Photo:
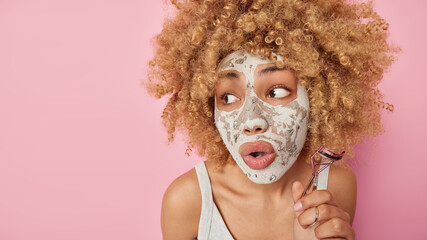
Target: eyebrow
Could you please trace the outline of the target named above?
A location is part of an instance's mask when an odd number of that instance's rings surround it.
[[[217,76],[220,78],[226,78],[233,79],[237,79],[239,78],[237,74],[233,72],[229,72],[225,73],[221,73]]]
[[[273,66],[265,68],[258,72],[258,75],[261,76],[265,75],[270,74],[277,71],[285,70],[285,68],[281,69],[280,69],[276,66]]]

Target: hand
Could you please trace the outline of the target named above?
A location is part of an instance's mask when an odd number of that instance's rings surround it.
[[[310,193],[299,199],[304,191],[303,185],[299,181],[293,182],[292,190],[293,198],[295,203],[294,208],[295,212],[294,223],[294,240],[333,239],[342,239],[355,240],[355,233],[350,223],[350,215],[339,207],[334,200],[331,193],[327,190],[318,190]],[[315,209],[316,205],[318,209],[318,219],[316,224],[312,226],[308,226],[314,223],[316,214]]]

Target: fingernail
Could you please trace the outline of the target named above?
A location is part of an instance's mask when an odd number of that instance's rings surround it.
[[[294,211],[300,211],[298,210],[302,209],[302,203],[298,201],[298,202],[294,204]]]

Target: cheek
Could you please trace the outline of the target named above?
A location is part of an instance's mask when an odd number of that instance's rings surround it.
[[[289,134],[290,129],[294,129],[297,122],[301,120],[296,118],[296,111],[287,108],[285,109],[277,109],[277,108],[274,110],[270,110],[270,114],[266,116],[269,123],[271,130],[272,133],[278,135],[284,136],[288,134]]]
[[[236,131],[238,131],[238,122],[236,121],[238,112],[228,112],[217,110],[216,109],[215,116],[215,124],[222,137],[224,141],[232,145],[234,144],[235,140],[235,136],[237,136]]]

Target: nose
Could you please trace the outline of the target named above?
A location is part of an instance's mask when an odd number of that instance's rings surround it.
[[[267,121],[265,119],[257,118],[258,119],[248,120],[246,123],[244,129],[244,133],[248,136],[259,134],[266,132],[268,125]]]

